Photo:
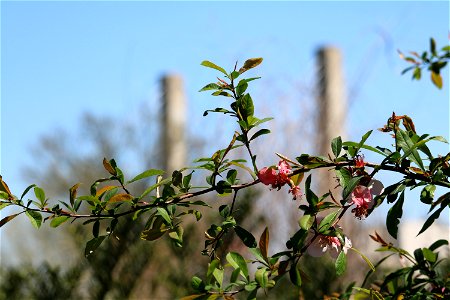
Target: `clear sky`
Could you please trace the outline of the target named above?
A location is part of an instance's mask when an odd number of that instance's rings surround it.
[[[320,45],[331,44],[341,48],[344,56],[345,78],[352,98],[349,113],[349,134],[356,140],[367,130],[379,127],[393,111],[412,116],[421,132],[449,137],[449,86],[448,69],[444,75],[444,90],[439,91],[428,81],[428,75],[420,82],[411,82],[409,74],[401,77],[400,72],[408,65],[399,59],[396,50],[426,50],[431,36],[435,37],[439,47],[449,43],[449,1],[406,1],[348,2],[344,1],[286,2],[157,2],[148,1],[128,2],[101,1],[73,2],[37,2],[1,1],[1,174],[15,194],[20,194],[29,183],[23,181],[20,170],[24,163],[32,161],[29,150],[42,134],[50,132],[55,128],[76,130],[81,112],[92,111],[99,115],[121,115],[158,94],[158,81],[161,75],[168,72],[183,74],[190,105],[189,112],[194,128],[203,128],[202,112],[211,106],[207,96],[196,92],[215,75],[199,65],[202,60],[208,59],[229,68],[237,60],[242,61],[250,57],[264,57],[264,62],[257,74],[270,78],[293,78],[311,80],[315,52]],[[436,145],[437,152],[448,151],[448,145]]]

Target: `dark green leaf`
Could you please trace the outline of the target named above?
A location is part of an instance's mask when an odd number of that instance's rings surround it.
[[[368,145],[361,145],[360,148],[368,150],[376,153],[386,157],[387,155],[387,154],[379,150],[378,149]],[[359,146],[359,143],[348,141],[342,143],[343,146],[350,146],[355,147],[355,148]]]
[[[338,157],[341,151],[342,145],[342,140],[340,136],[337,137],[332,140],[332,141],[331,145],[332,151],[336,158],[337,157]]]
[[[87,257],[93,253],[101,244],[106,237],[106,235],[104,236],[100,236],[96,238],[94,238],[87,242],[85,249],[85,256]]]
[[[30,189],[36,187],[36,186],[37,185],[33,184],[29,186],[28,186],[24,191],[21,196],[20,199],[23,200],[23,197],[28,193]]]
[[[450,243],[446,240],[444,239],[440,239],[442,240],[439,240],[435,242],[429,247],[427,248],[433,251],[440,247],[444,245],[448,245]]]
[[[418,165],[421,169],[422,170],[424,170],[424,168],[422,160],[415,146],[414,147],[414,143],[409,136],[408,132],[405,131],[398,128],[396,136],[397,140],[397,144],[399,145],[410,160]]]
[[[299,223],[300,227],[305,230],[309,230],[314,223],[314,219],[315,219],[313,215],[305,215],[300,218]]]
[[[249,141],[250,141],[262,135],[270,133],[270,130],[266,129],[261,129],[255,133],[250,139]]]
[[[291,267],[289,271],[289,274],[291,282],[296,286],[299,287],[302,285],[302,281],[299,269],[294,265],[291,265]]]
[[[359,177],[354,177],[349,180],[343,187],[343,191],[342,196],[343,201],[346,201],[347,199],[355,188],[359,183],[359,182],[362,178],[362,176],[357,176]]]
[[[388,212],[386,220],[386,226],[389,233],[393,238],[397,239],[398,227],[400,220],[398,220],[402,217],[403,211],[402,206],[403,208],[404,198],[404,190],[400,195],[399,199],[397,201],[394,205]]]
[[[420,201],[426,204],[431,204],[434,198],[434,193],[436,189],[436,186],[431,184],[424,187],[420,195]]]
[[[203,282],[199,277],[195,276],[194,276],[191,281],[191,285],[195,291],[203,292],[205,288],[205,284]]]
[[[39,212],[31,210],[27,210],[25,213],[28,217],[30,220],[32,225],[36,228],[40,228],[42,221],[42,216]]]

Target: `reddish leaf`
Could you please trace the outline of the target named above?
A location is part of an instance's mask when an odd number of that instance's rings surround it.
[[[268,255],[269,237],[269,232],[267,227],[266,227],[261,236],[259,242],[259,247],[262,255],[267,262]]]

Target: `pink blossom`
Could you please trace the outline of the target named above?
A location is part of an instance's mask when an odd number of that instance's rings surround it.
[[[370,180],[368,187],[360,185],[356,186],[351,195],[351,199],[349,199],[349,203],[355,204],[355,208],[352,209],[352,213],[354,213],[356,217],[360,219],[368,216],[368,210],[372,208],[375,203],[373,202],[374,196],[381,194],[383,191],[383,185],[380,181],[376,180]]]
[[[293,196],[293,200],[297,200],[295,199],[300,198],[302,197],[302,192],[299,186],[292,186],[290,190],[289,191]]]
[[[275,167],[265,167],[260,170],[257,175],[261,182],[266,185],[272,185],[272,188],[280,188],[287,183],[290,183],[290,179],[289,176],[292,172],[290,165],[284,160],[281,160],[277,167],[278,173],[276,172]]]
[[[277,175],[275,169],[271,167],[265,167],[260,170],[259,171],[257,175],[259,179],[263,184],[268,185],[276,185],[277,181]]]
[[[307,250],[308,254],[314,257],[320,257],[322,256],[328,251],[333,258],[337,258],[341,249],[341,244],[338,238],[336,237],[331,236],[319,235],[309,246]]]

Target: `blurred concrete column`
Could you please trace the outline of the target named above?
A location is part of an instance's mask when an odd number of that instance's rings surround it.
[[[185,166],[186,160],[186,142],[185,138],[186,116],[186,99],[183,87],[183,80],[180,75],[169,75],[163,76],[161,80],[163,100],[162,113],[162,162],[164,170],[168,172],[169,177],[172,172]]]
[[[341,136],[344,141],[346,137],[346,126],[347,104],[344,88],[344,82],[342,73],[342,57],[339,49],[332,47],[324,47],[319,49],[317,53],[318,69],[317,123],[317,149],[320,155],[327,156],[331,151],[331,142],[334,137]],[[320,172],[319,190],[320,196],[329,190],[333,190],[337,185],[334,172],[330,171]]]

